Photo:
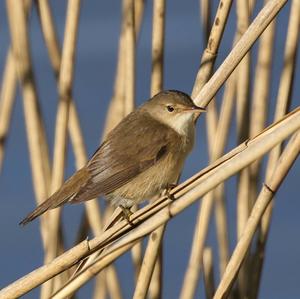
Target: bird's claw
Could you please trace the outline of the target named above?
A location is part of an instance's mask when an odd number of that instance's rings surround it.
[[[129,209],[131,208],[127,208],[125,207],[120,205],[120,207],[122,210],[124,219],[126,219],[129,224],[132,225],[132,222],[130,220],[130,216],[133,214],[131,210]]]
[[[164,195],[169,199],[173,201],[175,199],[173,194],[170,193],[172,189],[176,187],[178,185],[174,184],[168,184],[163,193],[163,195]]]

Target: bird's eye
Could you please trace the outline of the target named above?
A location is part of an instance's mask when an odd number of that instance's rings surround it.
[[[168,106],[166,107],[168,111],[169,112],[173,112],[174,111],[174,107],[170,105],[166,105]]]

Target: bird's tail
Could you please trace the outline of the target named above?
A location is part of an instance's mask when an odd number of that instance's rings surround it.
[[[85,167],[78,171],[65,182],[59,190],[58,190],[51,196],[25,217],[19,224],[23,226],[27,224],[36,218],[44,213],[48,210],[56,208],[66,203],[74,197],[85,185],[89,179],[89,174]]]

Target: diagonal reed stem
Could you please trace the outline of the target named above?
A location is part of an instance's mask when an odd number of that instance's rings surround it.
[[[263,8],[256,17],[251,24],[247,30],[241,38],[237,43],[234,48],[226,58],[218,69],[207,83],[200,91],[195,93],[194,99],[195,103],[201,107],[205,107],[209,103],[225,81],[236,67],[249,50],[254,43],[257,38],[259,37],[269,24],[276,16],[285,4],[286,4],[287,0],[270,0]]]
[[[270,179],[267,179],[255,203],[242,235],[238,243],[228,264],[214,297],[213,299],[226,298],[236,276],[240,266],[248,250],[252,239],[262,217],[267,208],[288,172],[292,166],[299,153],[300,141],[300,130],[294,134],[283,153],[278,161],[273,173]]]

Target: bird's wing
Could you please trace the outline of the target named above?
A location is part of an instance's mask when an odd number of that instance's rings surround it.
[[[90,199],[101,194],[108,194],[112,192],[130,181],[144,171],[154,165],[167,154],[168,147],[171,141],[174,142],[174,138],[178,138],[176,133],[171,129],[163,124],[156,121],[147,114],[138,115],[134,112],[123,120],[108,136],[106,140],[95,153],[89,162],[86,167],[90,175],[90,179],[85,185],[70,201],[72,203],[83,201]]]
[[[20,222],[21,225],[25,225],[48,210],[65,204],[66,202],[73,203],[89,200],[102,194],[108,194],[127,183],[135,177],[156,163],[165,156],[172,141],[177,142],[178,135],[171,129],[153,119],[145,114],[141,115],[134,112],[124,119],[108,136],[106,140],[95,153],[87,165],[78,171],[65,182],[59,190],[57,191],[33,211],[27,215],[25,219]]]

